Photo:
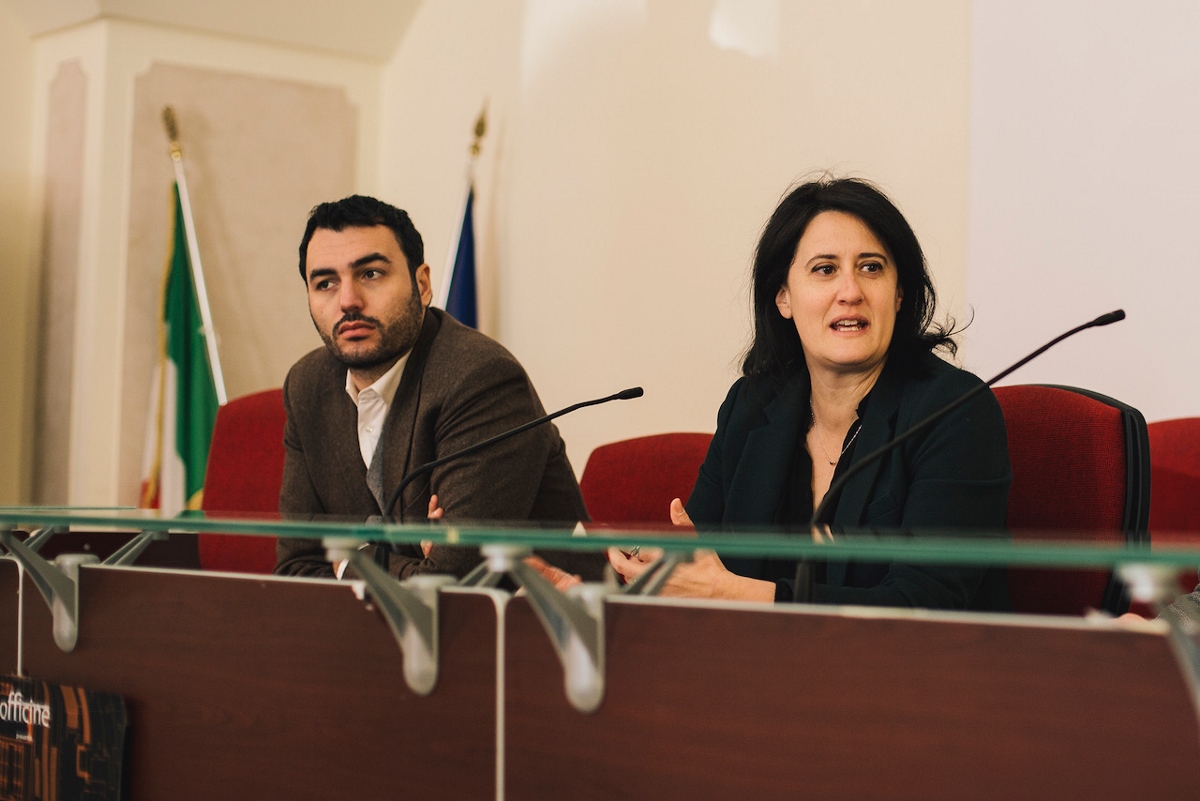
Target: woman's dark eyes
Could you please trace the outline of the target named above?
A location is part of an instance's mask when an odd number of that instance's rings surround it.
[[[871,273],[878,273],[884,271],[884,265],[879,262],[871,261],[859,265],[859,269],[864,272]],[[822,275],[830,275],[836,272],[837,268],[834,264],[821,264],[813,267],[813,272]]]

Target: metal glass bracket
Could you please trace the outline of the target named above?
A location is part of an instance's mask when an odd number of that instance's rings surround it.
[[[170,533],[166,531],[143,531],[105,559],[100,563],[109,566],[130,566],[153,541],[165,541]]]
[[[69,528],[65,526],[52,526],[34,530],[22,543],[29,549],[34,552],[39,552],[42,546],[54,535],[68,532]]]
[[[166,531],[142,531],[100,563],[109,566],[127,566],[133,564],[151,543],[157,541],[165,541],[170,533]],[[52,536],[69,532],[69,528],[65,526],[54,526],[41,528],[33,531],[22,543],[30,552],[38,553],[44,545]]]
[[[486,559],[478,565],[465,576],[459,580],[457,586],[468,587],[492,588],[496,586],[503,577],[504,573],[492,572]]]
[[[433,691],[438,677],[438,589],[455,583],[454,577],[436,575],[416,576],[401,582],[375,563],[373,556],[359,548],[360,541],[326,537],[324,543],[328,558],[334,562],[345,559],[366,585],[368,593],[387,621],[402,652],[404,673],[407,686],[418,695],[427,695]]]
[[[504,575],[510,576],[525,590],[540,621],[549,635],[564,670],[564,687],[567,698],[574,707],[583,712],[591,712],[598,708],[604,696],[604,616],[603,599],[611,591],[604,584],[582,584],[571,587],[565,595],[535,569],[525,564],[523,558],[531,554],[528,549],[504,545],[488,545],[481,548],[485,559],[483,569],[490,577],[492,583]]]
[[[1117,565],[1116,573],[1126,585],[1133,600],[1151,605],[1159,616],[1168,626],[1168,640],[1184,679],[1190,691],[1194,711],[1200,720],[1200,624],[1181,615],[1164,612],[1177,595],[1177,570],[1169,566],[1132,563]]]
[[[61,651],[72,652],[77,642],[79,616],[78,593],[79,566],[98,563],[98,557],[88,554],[65,554],[58,557],[53,565],[23,543],[10,531],[0,532],[0,542],[29,575],[49,606],[52,614],[54,639]]]

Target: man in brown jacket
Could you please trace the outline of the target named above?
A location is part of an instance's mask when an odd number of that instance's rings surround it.
[[[359,519],[387,513],[408,523],[425,519],[431,494],[436,494],[446,520],[545,521],[570,524],[588,517],[560,435],[554,425],[539,426],[471,456],[453,461],[410,484],[393,510],[382,508],[405,475],[414,469],[545,414],[535,390],[520,363],[498,343],[429,306],[432,297],[430,267],[424,263],[422,239],[405,212],[373,198],[354,196],[317,206],[310,215],[299,253],[299,270],[306,283],[311,316],[325,344],[296,362],[284,383],[286,455],[279,510],[286,514],[351,516]],[[389,572],[401,578],[418,573],[465,574],[481,560],[477,548],[434,545],[427,555],[415,544],[389,556]],[[276,574],[331,577],[341,570],[327,561],[319,541],[280,538]],[[575,572],[598,575],[599,559],[561,566]]]

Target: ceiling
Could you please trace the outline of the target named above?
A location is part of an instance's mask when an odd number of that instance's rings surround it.
[[[115,19],[171,26],[322,50],[379,61],[390,59],[404,35],[422,0],[346,0],[300,3],[290,0],[1,0],[8,5],[32,37],[98,19]]]

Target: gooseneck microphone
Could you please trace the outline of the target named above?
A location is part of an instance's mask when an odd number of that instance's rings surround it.
[[[389,516],[406,487],[418,478],[447,463],[475,453],[530,429],[582,408],[606,403],[617,400],[627,400],[641,397],[644,393],[642,387],[632,387],[602,398],[577,403],[555,412],[535,419],[513,429],[506,431],[456,452],[419,466],[404,476],[400,483],[389,497],[383,511],[384,516]],[[401,522],[404,515],[401,511]]]
[[[1084,330],[1108,325],[1125,319],[1125,312],[1119,309],[1102,315],[1063,333],[996,375],[986,382],[977,386],[912,426],[880,447],[861,458],[833,482],[810,519],[808,529],[822,525],[832,501],[852,478],[869,466],[921,431],[950,413],[1060,342]],[[798,564],[795,597],[796,602],[811,602],[811,572],[804,559]]]

